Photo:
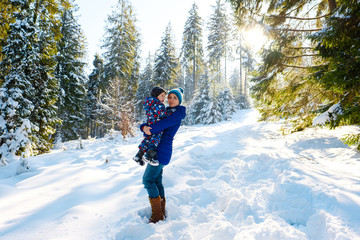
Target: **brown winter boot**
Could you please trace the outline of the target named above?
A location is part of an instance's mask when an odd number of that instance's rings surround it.
[[[159,196],[156,198],[149,198],[150,204],[151,204],[152,214],[149,220],[149,223],[156,223],[161,220],[164,220],[164,218],[161,207],[161,197]]]
[[[163,197],[161,199],[161,207],[162,213],[164,217],[165,219],[166,217],[165,210],[166,200],[166,199],[167,198]]]

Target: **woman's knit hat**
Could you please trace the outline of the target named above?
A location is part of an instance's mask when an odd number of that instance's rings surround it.
[[[179,105],[182,103],[183,95],[184,90],[180,87],[175,89],[170,90],[168,94],[172,93],[176,95],[179,100]]]
[[[161,93],[165,92],[165,90],[159,87],[154,87],[151,92],[151,96],[157,98]]]

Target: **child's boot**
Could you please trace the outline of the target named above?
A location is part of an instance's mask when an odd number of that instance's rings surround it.
[[[139,150],[135,157],[132,159],[140,165],[143,166],[145,163],[143,159],[144,152],[143,152],[140,150]]]
[[[149,149],[146,153],[144,158],[146,162],[147,162],[151,165],[153,166],[157,166],[159,165],[159,161],[155,158],[157,158],[157,152],[153,149]]]

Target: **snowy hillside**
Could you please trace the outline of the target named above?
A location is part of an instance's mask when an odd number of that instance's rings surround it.
[[[136,152],[141,135],[123,142],[119,137],[83,141],[84,149],[76,150],[77,141],[64,144],[64,149],[55,150],[49,154],[29,158],[31,172],[15,175],[18,163],[12,163],[0,169],[0,240],[55,239],[77,240],[124,239],[256,239],[260,240],[299,239],[360,239],[360,154],[344,145],[339,139],[350,127],[330,131],[324,128],[311,129],[285,136],[280,134],[281,123],[260,123],[256,121],[257,113],[254,109],[236,112],[233,120],[208,126],[182,126],[174,141],[174,154],[171,162],[164,170],[164,181],[167,199],[167,219],[157,224],[147,224],[150,208],[146,193],[141,182],[142,175],[145,168],[137,165],[131,159]]]

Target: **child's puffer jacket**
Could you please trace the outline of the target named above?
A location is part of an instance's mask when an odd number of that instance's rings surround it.
[[[143,103],[144,108],[146,112],[147,118],[147,124],[153,124],[161,119],[162,119],[167,116],[166,112],[166,108],[164,104],[156,98],[152,97],[147,97]]]

